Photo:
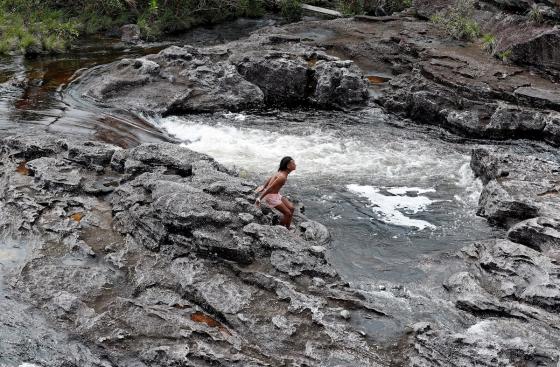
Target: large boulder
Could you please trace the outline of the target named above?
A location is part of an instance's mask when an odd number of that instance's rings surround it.
[[[240,60],[235,62],[238,71],[245,79],[259,87],[262,91],[264,95],[266,103],[270,105],[295,104],[300,104],[305,100],[308,86],[309,70],[307,62],[300,56],[287,53],[273,52],[266,52],[264,53],[255,53],[246,55]]]
[[[509,229],[507,235],[510,240],[524,245],[534,249],[551,255],[557,258],[560,254],[560,222],[558,219],[542,217],[536,217],[518,223]]]
[[[480,197],[478,213],[492,221],[509,227],[520,221],[540,216],[545,216],[556,218],[560,209],[560,198],[556,187],[558,167],[557,163],[536,157],[484,148],[476,148],[472,153],[471,166],[476,175],[480,177],[485,185]]]
[[[171,144],[148,144],[128,149],[47,135],[38,137],[16,136],[0,140],[0,227],[3,233],[17,236],[18,241],[0,240],[0,311],[0,334],[7,343],[0,345],[1,361],[12,365],[79,366],[102,367],[117,365],[154,366],[185,365],[270,366],[292,361],[294,365],[322,366],[337,364],[376,366],[381,359],[374,344],[350,321],[389,317],[372,306],[375,297],[344,284],[328,260],[329,233],[325,227],[297,214],[292,231],[277,225],[277,213],[254,206],[254,183],[246,181],[205,155]],[[104,192],[88,190],[90,183],[110,181],[111,190]],[[34,157],[23,170],[21,164],[25,157]],[[353,316],[344,307],[352,308]]]
[[[345,107],[362,104],[368,97],[368,89],[363,77],[358,67],[352,61],[318,61],[315,68],[314,80],[315,86],[315,90],[312,98],[318,105],[327,107],[334,106]]]
[[[314,105],[324,108],[344,108],[365,104],[368,98],[367,83],[360,70],[349,61],[342,62],[334,57],[328,56],[320,49],[300,44],[300,40],[286,35],[273,28],[270,34],[255,34],[247,39],[220,46],[200,48],[172,46],[156,54],[136,59],[127,59],[96,67],[82,74],[72,85],[82,97],[90,98],[102,104],[142,112],[156,113],[165,115],[226,110],[239,110],[265,106],[304,105]]]
[[[548,30],[526,42],[513,45],[511,57],[512,61],[522,64],[529,65],[533,65],[560,70],[560,29],[551,29],[553,30]]]
[[[262,93],[258,88],[241,77],[234,67],[226,63],[212,61],[191,48],[182,49],[174,46],[169,49],[163,50],[159,54],[137,59],[126,59],[96,68],[83,75],[79,82],[84,88],[83,94],[103,103],[139,111],[146,111],[164,114],[213,111],[219,109],[237,110],[259,105],[263,99]]]

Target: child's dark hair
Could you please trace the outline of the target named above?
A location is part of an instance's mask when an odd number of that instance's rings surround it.
[[[278,171],[287,171],[288,169],[288,164],[293,160],[291,157],[287,156],[283,158],[282,159],[280,163]]]

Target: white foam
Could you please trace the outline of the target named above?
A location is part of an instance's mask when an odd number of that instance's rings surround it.
[[[155,121],[171,135],[183,141],[189,149],[208,154],[226,166],[242,167],[252,172],[265,173],[275,170],[279,161],[283,156],[290,155],[295,159],[298,167],[295,174],[299,176],[313,177],[336,176],[369,177],[377,183],[382,181],[387,183],[397,181],[405,186],[408,181],[420,184],[439,176],[456,172],[461,165],[468,161],[468,157],[455,153],[450,153],[445,159],[441,159],[442,152],[432,144],[423,140],[405,140],[382,136],[371,139],[361,139],[357,137],[342,137],[336,132],[320,130],[306,135],[288,134],[247,127],[235,127],[218,124],[211,125],[196,117],[187,118],[171,116]]]
[[[245,121],[247,117],[246,115],[239,113],[228,112],[223,115],[226,118],[231,119],[235,121]]]
[[[472,205],[478,203],[479,198],[482,191],[483,187],[481,180],[475,177],[474,173],[470,167],[470,162],[465,162],[459,169],[457,173],[457,178],[456,185],[464,189],[464,193],[460,196],[456,194],[454,198],[458,201],[466,205]]]
[[[381,218],[386,223],[400,226],[413,227],[421,230],[427,228],[435,229],[435,225],[423,220],[413,219],[403,214],[402,212],[414,214],[424,210],[434,201],[425,196],[414,196],[414,197],[403,195],[386,196],[380,193],[378,188],[371,186],[364,186],[352,184],[347,186],[349,191],[364,197],[371,203],[373,209]],[[402,192],[404,191],[395,189],[396,192]],[[408,192],[405,189],[404,193]]]
[[[41,366],[34,364],[25,362],[21,364],[20,363],[19,367],[39,367]]]
[[[394,188],[389,188],[385,190],[395,195],[403,195],[410,192],[415,192],[419,194],[429,193],[437,191],[433,188],[426,189],[415,187],[398,187]]]

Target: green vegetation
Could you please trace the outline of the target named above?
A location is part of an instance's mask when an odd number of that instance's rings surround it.
[[[300,0],[281,0],[280,6],[281,10],[281,14],[284,19],[290,22],[295,21],[299,21],[302,17],[303,13],[303,9],[301,8],[301,4],[302,4]]]
[[[528,13],[528,17],[530,21],[537,24],[541,24],[544,23],[544,15],[541,9],[537,4],[533,4],[531,8]]]
[[[56,52],[64,50],[68,45],[69,42],[78,36],[78,25],[76,21],[66,19],[64,12],[60,10],[44,9],[31,0],[23,1],[12,1],[0,0],[0,53],[4,53],[15,50],[22,53],[31,54],[44,50],[51,52]]]
[[[482,36],[482,49],[492,55],[496,54],[495,53],[496,39],[494,35],[492,34],[486,34]]]
[[[508,49],[503,51],[497,51],[497,41],[495,36],[491,34],[486,34],[482,36],[482,49],[503,62],[506,63],[508,62],[512,54],[512,50]]]
[[[497,57],[505,63],[508,62],[512,54],[512,50],[510,49],[500,52],[498,52],[494,55]]]
[[[387,9],[385,9],[388,13],[393,14],[391,13],[399,12],[411,7],[412,5],[412,0],[390,0],[388,1],[387,2]]]
[[[385,13],[390,14],[404,10],[412,6],[412,0],[384,0],[386,1],[378,0],[338,0],[337,4],[337,8],[343,15],[350,16],[364,14],[376,14],[378,10],[382,10]]]
[[[365,12],[366,1],[362,0],[340,0],[337,4],[337,8],[343,15],[347,16],[351,16],[360,14],[364,14]]]
[[[473,18],[475,0],[457,0],[455,5],[437,13],[431,19],[432,22],[439,25],[453,38],[461,40],[471,41],[479,37],[480,33],[480,28],[477,22]]]
[[[239,3],[237,11],[237,15],[246,17],[257,18],[263,16],[265,11],[263,1],[261,0],[239,0]]]
[[[180,32],[201,24],[212,24],[239,16],[258,17],[264,15],[264,0],[75,0],[71,1],[51,0],[0,0],[0,54],[13,51],[29,54],[39,52],[60,52],[67,48],[74,39],[80,35],[115,29],[127,23],[135,23],[139,25],[144,38],[153,39],[165,33]],[[299,3],[299,1],[292,0],[285,3]]]

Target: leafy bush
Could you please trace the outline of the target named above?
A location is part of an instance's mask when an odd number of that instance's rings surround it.
[[[477,38],[480,34],[480,28],[477,22],[473,18],[475,0],[458,0],[455,5],[432,16],[431,21],[436,24],[440,25],[450,36],[456,39],[471,41]]]
[[[412,5],[412,0],[387,0],[385,8],[385,11],[390,14],[397,12],[399,12],[411,7]]]
[[[301,6],[302,5],[300,0],[281,0],[280,6],[281,8],[281,14],[283,18],[287,21],[292,22],[301,20],[303,14],[303,10]]]
[[[264,15],[264,6],[262,0],[239,0],[239,3],[237,7],[237,15],[240,16],[251,17],[255,18]]]
[[[1,42],[0,49],[0,53],[7,53],[11,51],[18,51],[24,53],[32,53],[40,51],[49,52],[57,52],[66,48],[73,39],[78,36],[78,23],[73,20],[67,20],[63,11],[42,8],[39,2],[31,0],[20,1],[10,0],[0,0],[0,36]]]
[[[61,51],[79,34],[110,30],[128,23],[136,23],[140,26],[143,36],[147,38],[157,38],[160,34],[182,31],[197,25],[217,23],[238,16],[258,17],[264,14],[264,0],[71,0],[0,0],[0,52],[4,53],[14,50],[42,48],[49,51]],[[296,20],[301,17],[301,2],[294,0],[283,0],[283,11],[289,19]]]
[[[412,6],[412,0],[338,0],[337,4],[337,8],[344,16],[350,16],[364,14],[378,14],[379,11],[386,14],[390,14],[401,11]]]
[[[365,7],[364,0],[339,0],[337,6],[337,8],[343,15],[348,16],[363,14],[365,13]]]

